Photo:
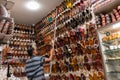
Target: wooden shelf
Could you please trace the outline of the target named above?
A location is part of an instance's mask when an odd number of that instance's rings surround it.
[[[60,17],[61,15],[70,10],[70,8],[69,8],[67,9],[66,9],[60,13],[58,14],[56,18]]]
[[[69,19],[64,22],[65,23],[59,24],[56,28],[56,30],[59,29],[63,28],[65,26],[60,26],[67,23],[71,21],[69,20],[72,20],[72,18]],[[45,35],[45,37],[49,35],[50,33],[54,32],[54,29],[52,30]],[[73,18],[77,16],[78,15],[80,14],[77,14],[73,16]]]
[[[54,19],[50,22],[49,22],[44,26],[47,26],[53,23],[54,23],[55,19]]]
[[[66,12],[70,10],[71,10],[72,7],[76,5],[76,4],[80,2],[80,0],[77,0],[72,6],[71,8],[66,9],[60,13],[56,15],[58,16],[56,18],[60,17],[62,15]]]
[[[4,33],[0,33],[0,40],[4,38],[5,34]]]
[[[44,41],[45,40],[42,40],[38,41],[38,43],[40,43]]]
[[[51,64],[49,63],[44,63],[43,66],[49,66]]]
[[[59,28],[60,29],[64,27],[65,26],[60,26],[64,24],[64,25],[69,22],[78,15],[79,15],[79,13],[75,15],[71,18],[70,18],[63,23],[58,25],[56,30]]]
[[[119,4],[120,6],[120,0],[109,0],[109,2],[106,0],[105,1],[100,3],[99,1],[96,5],[98,6],[93,6],[95,7],[97,7],[93,9],[94,13],[96,14],[103,13],[107,13],[111,11],[112,11],[112,9],[116,8]],[[107,3],[106,4],[106,2],[107,2]],[[97,5],[97,4],[98,4],[99,5]]]
[[[51,20],[53,21],[47,23],[43,26],[42,27],[40,31],[41,32],[43,30],[45,30],[43,29],[49,27],[47,26],[55,22],[55,19]],[[39,32],[39,31],[38,30],[38,32]]]
[[[108,24],[98,29],[98,31],[100,31],[102,33],[112,31],[114,34],[114,32],[118,32],[120,29],[119,30],[120,27],[118,26],[119,24],[120,24],[120,20],[117,21],[109,24]],[[116,28],[112,27],[114,26],[117,26]],[[107,28],[109,29],[104,29]],[[116,25],[116,24],[117,24],[117,25]]]
[[[5,35],[4,39],[3,37],[3,42],[6,43],[9,39],[13,37],[12,33],[11,35]]]
[[[0,43],[7,43],[8,40],[14,36],[11,34],[0,33]],[[0,17],[0,20],[6,20],[10,22],[13,22],[14,24],[13,19],[14,18],[4,17]]]
[[[39,50],[44,47],[45,47],[50,43],[45,43],[45,44],[39,47],[38,46],[38,50]]]
[[[80,2],[80,0],[77,0],[72,6],[71,8],[66,9],[57,15],[56,18],[60,17],[62,15],[66,12],[70,10],[71,10],[72,7],[76,5],[76,4]],[[54,33],[54,29],[50,31],[43,37],[45,37],[52,33],[53,31]],[[43,26],[47,26],[46,27],[55,21],[55,18],[54,20],[50,22]],[[63,23],[63,24],[71,20],[71,19],[68,20]],[[43,28],[45,27],[41,28],[41,29],[45,29]],[[61,28],[62,28],[62,27],[61,26]]]
[[[73,19],[71,18],[67,20],[63,23],[58,25],[56,29],[57,30],[62,28],[65,27],[61,25],[64,25],[69,22],[71,22],[69,21]],[[52,30],[45,35],[44,37],[48,36],[50,33],[54,32],[54,29]],[[73,18],[77,16],[78,15],[80,14],[77,14],[73,16]],[[44,45],[40,47],[43,47],[47,44]],[[44,40],[40,41],[39,43],[43,41]]]
[[[12,18],[4,17],[0,17],[0,20],[4,20],[4,19],[8,21],[12,22]]]
[[[8,35],[4,34],[5,33],[0,33],[0,41],[1,39],[0,43],[7,43],[8,40],[14,36],[12,34]]]
[[[54,32],[54,29],[52,30],[45,35],[44,37],[48,36],[50,33]]]

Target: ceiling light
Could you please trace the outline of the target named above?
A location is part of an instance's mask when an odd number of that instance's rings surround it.
[[[40,6],[38,2],[34,1],[31,1],[27,3],[26,6],[28,9],[33,10],[38,10]]]
[[[112,26],[114,29],[119,28],[120,28],[120,22],[117,23]]]

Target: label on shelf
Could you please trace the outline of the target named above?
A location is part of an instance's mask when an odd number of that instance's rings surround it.
[[[48,17],[48,22],[52,22],[53,20],[53,18],[51,16],[49,19]]]

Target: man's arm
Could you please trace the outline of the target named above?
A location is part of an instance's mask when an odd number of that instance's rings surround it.
[[[51,61],[53,56],[54,50],[52,48],[50,51],[50,57],[49,58],[45,58],[45,62],[47,62]]]

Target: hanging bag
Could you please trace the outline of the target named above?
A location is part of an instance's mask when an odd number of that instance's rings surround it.
[[[8,13],[6,8],[1,4],[0,5],[0,17],[8,17]]]

